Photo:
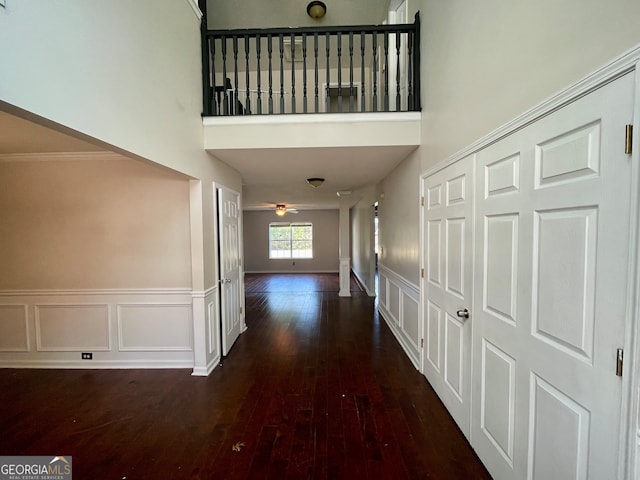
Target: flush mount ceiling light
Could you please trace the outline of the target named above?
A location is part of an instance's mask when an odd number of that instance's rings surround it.
[[[278,204],[276,205],[275,214],[278,216],[284,216],[287,210],[285,205],[283,204]]]
[[[308,178],[306,179],[307,183],[308,183],[315,188],[316,188],[323,184],[325,180],[324,178],[312,177],[314,178]]]
[[[307,12],[310,17],[316,20],[322,19],[326,13],[326,5],[321,1],[311,1],[307,6]]]

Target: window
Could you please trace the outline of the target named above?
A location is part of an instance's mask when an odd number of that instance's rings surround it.
[[[269,259],[313,258],[313,232],[311,223],[270,223],[269,228]]]

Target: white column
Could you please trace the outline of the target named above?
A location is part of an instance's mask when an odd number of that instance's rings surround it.
[[[350,297],[350,272],[351,268],[350,259],[350,192],[346,192],[342,191],[337,193],[340,198],[339,225],[339,281],[340,285],[339,296],[344,297]]]

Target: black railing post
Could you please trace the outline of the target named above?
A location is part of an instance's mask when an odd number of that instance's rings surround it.
[[[245,114],[251,114],[250,84],[249,65],[249,47],[250,47],[248,35],[244,35],[245,59],[245,68],[246,72],[245,77],[245,85],[246,89],[245,102]]]
[[[202,116],[211,116],[212,114],[211,101],[214,94],[212,91],[210,78],[212,70],[210,66],[210,50],[208,40],[207,31],[206,16],[203,14],[201,21],[201,47],[202,69],[202,83],[203,105]]]
[[[414,54],[413,52],[414,67],[413,71],[414,77],[413,86],[414,94],[413,111],[421,111],[421,99],[420,76],[420,19],[419,12],[416,11],[414,25]]]
[[[258,115],[262,114],[262,108],[261,87],[261,66],[260,62],[261,52],[261,38],[259,33],[256,37],[256,44],[257,66],[257,113]]]
[[[378,99],[377,94],[378,90],[378,75],[380,72],[380,67],[379,63],[378,54],[377,35],[374,31],[372,36],[373,40],[372,48],[373,52],[373,67],[374,71],[373,76],[372,106],[372,111],[377,113],[378,109]]]
[[[400,60],[401,44],[401,32],[398,31],[396,34],[396,92],[396,106],[395,110],[400,112],[402,104],[401,97],[401,82],[400,84],[401,76],[401,64]]]
[[[303,32],[302,39],[302,45],[303,67],[303,113],[307,113],[307,34]]]
[[[314,79],[315,83],[314,88],[314,112],[317,113],[319,112],[319,84],[318,61],[318,32],[314,32]]]
[[[361,109],[362,113],[366,111],[365,86],[365,59],[366,39],[365,32],[361,32]]]
[[[326,85],[325,112],[330,112],[330,34],[328,31],[326,34]]]
[[[227,70],[226,66],[227,46],[226,37],[222,35],[221,40],[222,58],[223,63],[222,94],[222,99],[223,107],[222,109],[223,115],[229,115],[228,88],[230,82],[227,82]]]
[[[389,47],[389,33],[385,32],[384,35],[384,66],[385,64],[384,72],[384,100],[383,111],[388,112],[389,110],[389,57],[388,53]]]
[[[284,51],[284,45],[283,34],[281,33],[278,38],[279,44],[280,71],[280,114],[285,113],[284,96],[284,67],[283,63]]]
[[[353,48],[354,50],[353,41],[353,32],[349,32],[349,54],[350,58],[349,65],[349,112],[353,112],[354,101],[354,96],[353,92],[354,88],[353,65]]]
[[[290,44],[291,51],[291,113],[296,113],[296,109],[295,86],[295,35],[292,33],[290,37],[291,46]]]
[[[268,92],[268,110],[269,114],[273,114],[273,88],[272,67],[272,36],[270,33],[267,38],[268,42],[268,85],[269,83]]]

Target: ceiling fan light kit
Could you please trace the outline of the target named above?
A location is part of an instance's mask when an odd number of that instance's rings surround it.
[[[306,179],[307,183],[311,185],[312,187],[316,188],[320,186],[324,183],[325,179],[323,178],[315,177],[311,177],[313,178],[308,178]]]
[[[275,214],[278,216],[284,216],[287,210],[285,205],[283,204],[278,204],[276,205]]]

